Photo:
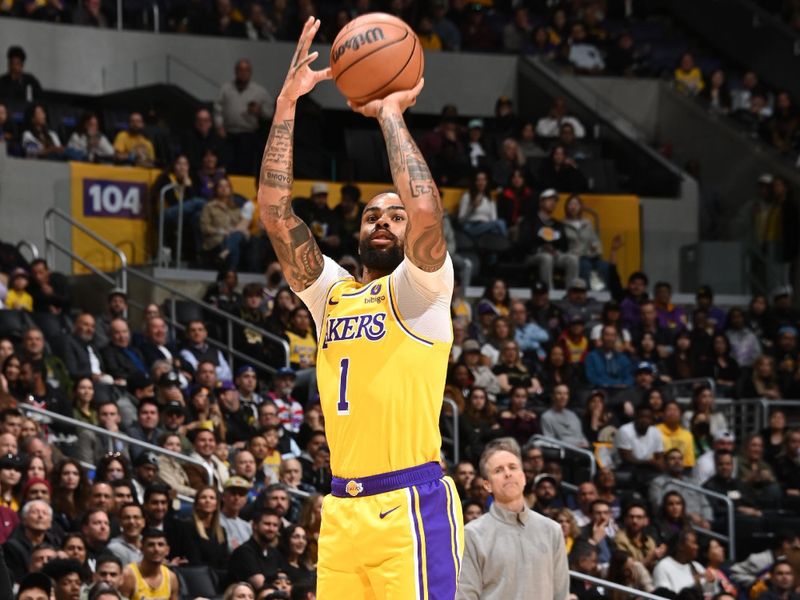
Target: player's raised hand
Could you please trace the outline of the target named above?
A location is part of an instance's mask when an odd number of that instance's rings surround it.
[[[415,105],[418,96],[421,92],[424,86],[424,78],[421,78],[417,85],[412,89],[395,92],[382,99],[374,100],[362,105],[357,105],[348,100],[348,104],[352,110],[368,117],[377,118],[381,109],[385,107],[398,110],[402,113],[411,106]]]
[[[279,96],[291,100],[296,100],[301,96],[308,93],[321,81],[331,78],[331,71],[330,67],[317,71],[312,70],[310,65],[318,56],[318,52],[308,52],[321,23],[317,18],[309,17],[304,26],[282,89]]]

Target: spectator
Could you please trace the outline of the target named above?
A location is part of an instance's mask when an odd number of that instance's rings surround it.
[[[588,439],[584,436],[580,419],[571,409],[567,408],[570,398],[570,392],[567,385],[559,384],[553,390],[551,407],[541,415],[541,421],[542,433],[546,436],[558,439],[574,446],[585,448],[589,447]]]
[[[78,25],[89,26],[103,28],[108,28],[108,22],[102,10],[101,4],[100,0],[82,0],[79,6],[73,11],[72,18],[72,23]]]
[[[419,19],[416,29],[416,32],[420,40],[421,47],[425,50],[430,51],[438,51],[442,50],[442,41],[434,29],[434,25],[432,19],[427,15],[422,15]]]
[[[86,549],[88,557],[94,562],[97,558],[105,552],[110,538],[110,522],[108,514],[105,510],[98,508],[89,508],[84,514],[81,520],[81,531],[86,542]]]
[[[589,339],[585,334],[585,320],[583,316],[579,314],[575,314],[570,319],[566,328],[558,338],[557,343],[562,349],[563,353],[566,357],[568,365],[575,367],[581,366],[584,362],[590,349]]]
[[[536,132],[534,124],[527,120],[520,129],[518,144],[524,160],[528,161],[544,158],[549,154],[536,142]]]
[[[764,442],[762,436],[755,434],[747,438],[738,461],[737,477],[756,500],[759,506],[766,508],[775,508],[781,499],[781,490],[773,469],[764,459]]]
[[[201,197],[210,200],[214,195],[217,183],[226,177],[225,169],[220,166],[219,161],[219,154],[212,147],[206,148],[201,158],[201,166],[196,172],[195,182],[197,190]]]
[[[491,173],[491,179],[499,185],[503,185],[511,179],[514,170],[521,169],[525,166],[525,161],[518,144],[514,138],[506,138],[502,143],[500,151],[500,155],[494,163]]]
[[[633,385],[633,366],[629,358],[624,353],[616,351],[616,346],[618,339],[618,333],[616,327],[609,325],[603,327],[601,339],[601,346],[588,354],[585,361],[586,375],[588,382],[596,387],[611,388],[619,388]]]
[[[35,547],[43,543],[47,543],[53,546],[58,546],[60,542],[51,529],[53,521],[53,509],[45,502],[41,500],[34,500],[25,504],[21,511],[21,521],[3,547],[4,556],[10,572],[15,582],[20,582],[29,570],[32,552]]]
[[[291,312],[288,326],[284,334],[289,343],[289,358],[291,367],[296,370],[301,370],[315,367],[317,344],[313,330],[310,312],[303,306],[299,306]]]
[[[46,575],[53,581],[55,594],[55,600],[71,600],[80,596],[81,588],[81,579],[84,575],[84,567],[80,562],[74,559],[66,558],[56,558],[47,562],[42,568],[41,572]]]
[[[110,540],[107,549],[126,565],[131,563],[140,561],[142,557],[141,546],[141,534],[145,525],[144,513],[142,507],[135,503],[130,503],[120,507],[119,512],[121,535]],[[98,571],[100,566],[98,558]]]
[[[578,274],[578,262],[576,257],[568,253],[568,244],[564,224],[553,217],[557,201],[557,192],[551,188],[542,192],[539,197],[539,209],[537,213],[524,221],[520,226],[519,245],[531,252],[525,259],[525,266],[534,268],[540,281],[551,290],[553,286],[553,268],[564,269],[565,281],[572,281]]]
[[[603,247],[596,230],[590,220],[583,217],[583,204],[580,196],[572,195],[565,204],[565,216],[564,225],[570,253],[577,255],[579,262],[579,277],[585,281],[591,282],[593,273],[597,272],[597,277],[604,287],[609,287],[609,278],[611,265],[603,259]]]
[[[615,545],[619,548],[628,552],[632,558],[650,570],[664,557],[667,551],[667,547],[665,543],[657,544],[655,540],[647,531],[649,516],[644,504],[634,501],[625,507],[624,526],[615,536]]]
[[[145,332],[138,349],[141,354],[147,368],[150,370],[157,361],[166,361],[173,369],[177,369],[180,365],[178,354],[174,344],[168,340],[169,333],[169,329],[165,320],[159,316],[148,318],[145,324]]]
[[[106,370],[117,385],[126,385],[128,379],[137,374],[147,375],[147,367],[139,350],[131,346],[129,325],[123,318],[115,318],[110,325],[110,342],[101,353]]]
[[[605,500],[597,499],[590,504],[590,521],[582,529],[580,540],[587,542],[596,548],[598,553],[598,565],[602,571],[606,571],[611,559],[611,553],[614,547],[614,537],[616,533],[616,526],[613,521],[609,504]]]
[[[505,52],[518,54],[522,53],[526,53],[530,42],[532,29],[527,8],[519,6],[513,12],[513,20],[504,26],[502,33],[502,47]]]
[[[239,265],[240,259],[249,234],[249,221],[244,217],[235,200],[231,184],[227,177],[218,181],[215,187],[214,196],[211,200],[203,205],[199,219],[199,229],[201,236],[201,247],[204,253],[215,256],[216,260],[224,264],[226,269],[236,270]]]
[[[562,327],[565,321],[561,307],[551,302],[549,295],[549,286],[543,282],[537,281],[532,284],[531,289],[531,299],[526,305],[531,319],[541,327],[547,331],[551,339],[556,339],[561,332]]]
[[[628,279],[626,290],[619,301],[622,314],[622,325],[630,330],[635,330],[641,323],[641,308],[644,302],[648,300],[647,288],[649,281],[647,275],[640,270],[631,274]]]
[[[462,195],[459,205],[458,218],[463,228],[465,233],[476,238],[485,234],[499,235],[503,237],[507,236],[507,230],[506,223],[498,218],[496,202],[488,196],[489,181],[488,174],[484,171],[478,171],[474,175],[470,189]]]
[[[272,29],[272,25],[266,15],[263,7],[255,1],[248,5],[248,18],[244,24],[246,37],[251,40],[275,41]]]
[[[683,461],[683,467],[689,469],[694,467],[695,463],[694,441],[689,430],[681,425],[682,421],[680,405],[675,400],[671,400],[664,403],[663,408],[663,421],[656,426],[663,436],[664,446],[665,452],[669,453],[672,449],[676,449],[680,451]]]
[[[26,54],[23,48],[19,46],[10,46],[7,51],[7,62],[8,68],[6,73],[0,77],[0,100],[6,101],[31,103],[40,98],[42,94],[42,88],[36,77],[29,73],[24,72],[24,66],[26,59]]]
[[[459,600],[469,600],[488,597],[509,598],[530,595],[531,590],[540,590],[536,597],[557,599],[566,598],[569,585],[564,537],[558,525],[528,509],[524,502],[525,479],[518,445],[512,440],[498,440],[487,447],[481,458],[481,472],[485,480],[484,486],[494,497],[489,516],[485,515],[472,522],[465,532],[465,551],[457,596]],[[522,535],[531,542],[523,544],[508,543],[512,539],[518,539]],[[538,546],[544,545],[545,551],[529,554]]]
[[[247,503],[248,495],[252,487],[248,480],[238,476],[232,476],[225,482],[222,498],[222,505],[219,516],[220,524],[224,530],[228,544],[229,554],[249,539],[251,531],[250,523],[246,521],[239,516],[241,510]]]
[[[581,22],[574,22],[571,27],[570,36],[568,41],[569,47],[569,61],[575,69],[576,73],[591,74],[601,74],[605,69],[605,61],[599,48],[589,38],[585,24]]]
[[[66,149],[67,157],[73,160],[89,162],[108,162],[114,158],[114,148],[100,129],[98,117],[94,113],[88,112],[81,117],[75,130],[70,137]],[[85,3],[97,3],[99,8],[98,0],[84,0]]]
[[[693,55],[689,52],[684,52],[681,57],[679,64],[674,73],[675,88],[680,93],[687,96],[696,96],[704,89],[705,85],[702,73],[695,63]]]
[[[140,402],[137,411],[137,422],[128,429],[127,434],[135,439],[155,445],[163,431],[159,426],[159,407],[154,398],[143,398]],[[135,462],[139,456],[145,454],[146,451],[140,446],[134,446],[130,449],[131,457]]]
[[[593,445],[600,440],[601,435],[616,430],[618,423],[616,417],[606,405],[606,397],[604,392],[600,389],[591,391],[586,401],[586,407],[583,418],[583,429],[584,437]]]
[[[585,130],[581,122],[575,117],[567,114],[566,102],[563,97],[556,97],[550,110],[547,116],[540,118],[536,125],[536,135],[545,138],[558,138],[563,123],[570,123],[574,129],[575,137],[582,139],[585,135]]]
[[[361,199],[361,191],[356,185],[343,185],[340,191],[340,203],[335,207],[334,211],[340,227],[342,252],[349,254],[357,254],[361,223],[362,212],[365,206]]]
[[[193,430],[189,436],[193,444],[193,450],[190,456],[201,461],[207,465],[206,470],[194,465],[186,465],[185,469],[194,488],[199,489],[198,482],[207,481],[209,468],[213,476],[214,486],[221,493],[225,481],[229,478],[229,468],[215,454],[216,448],[221,439],[214,431],[202,428]]]
[[[757,582],[774,564],[800,548],[800,539],[796,532],[781,531],[773,539],[770,547],[762,551],[751,554],[743,561],[731,565],[732,580],[742,588],[747,589]]]
[[[510,313],[511,298],[508,287],[503,279],[499,278],[493,278],[488,283],[485,288],[482,296],[478,303],[478,309],[485,307],[489,308],[493,316],[500,316],[507,317]]]
[[[342,255],[342,241],[341,222],[337,212],[328,206],[328,185],[323,183],[313,183],[311,189],[310,199],[306,200],[298,200],[295,209],[299,218],[307,223],[322,251],[336,259]]]
[[[663,507],[661,502],[666,502],[666,494],[671,491],[680,491],[684,504],[684,513],[692,524],[710,530],[713,519],[713,511],[706,496],[699,492],[679,486],[672,480],[684,481],[684,459],[682,453],[676,447],[665,452],[665,472],[654,479],[650,482],[648,495],[652,506],[658,509]]]
[[[264,130],[264,126],[272,117],[274,100],[266,89],[252,81],[252,66],[249,60],[240,58],[235,67],[235,80],[222,85],[217,100],[214,105],[214,119],[218,135],[226,141],[231,155],[231,168],[236,174],[254,174],[256,167],[255,159],[259,154],[259,133]]]
[[[552,149],[548,157],[541,162],[536,176],[539,185],[545,188],[552,188],[564,193],[580,193],[587,190],[587,182],[585,176],[581,173],[575,160],[567,156],[565,147],[561,143],[557,143]]]
[[[229,553],[226,533],[220,522],[219,498],[216,486],[205,486],[198,489],[193,506],[191,519],[186,523],[181,536],[182,548],[178,551],[172,551],[186,558],[189,564],[201,564],[209,566],[220,575],[224,575],[228,567],[228,561]]]
[[[494,33],[487,22],[485,9],[480,3],[468,6],[466,18],[461,27],[462,49],[466,51],[481,52],[491,51],[496,45],[496,41]]]
[[[712,73],[709,80],[709,85],[700,92],[698,97],[701,101],[711,113],[726,115],[731,111],[732,105],[732,98],[726,80],[725,72],[721,68],[717,68]]]
[[[629,31],[622,31],[609,51],[606,61],[607,71],[609,75],[632,77],[638,75],[642,69],[642,64],[640,53],[635,45],[635,40]]]
[[[499,417],[499,421],[502,427],[509,436],[514,438],[518,442],[524,443],[533,435],[539,433],[540,429],[538,415],[533,411],[528,409],[527,405],[528,401],[528,392],[523,386],[516,386],[511,389],[509,396],[509,407],[501,412]]]
[[[9,113],[6,105],[0,102],[0,144],[5,144],[5,153],[10,156],[18,156],[22,154],[19,147],[19,134],[17,126],[9,117]],[[3,151],[3,146],[0,146],[0,151]],[[0,95],[1,100],[3,95]]]
[[[316,577],[316,565],[309,555],[309,548],[307,532],[299,524],[292,524],[282,532],[279,548],[285,560],[287,573],[292,583],[293,587],[300,582],[314,581]]]
[[[767,130],[771,144],[782,154],[786,155],[796,152],[798,143],[800,139],[800,116],[792,103],[791,97],[787,91],[780,91],[776,97],[775,110],[767,125]]]
[[[580,316],[594,328],[596,324],[600,323],[603,310],[603,306],[588,294],[588,285],[587,281],[580,278],[575,278],[567,282],[567,292],[561,305],[565,316],[568,321],[575,316]],[[601,336],[602,331],[596,332],[596,337],[594,330],[591,337],[598,340]],[[615,322],[609,321],[617,330],[619,327]],[[623,345],[618,345],[618,349],[622,349]]]
[[[64,149],[56,132],[48,128],[48,117],[44,105],[36,103],[30,106],[26,112],[25,124],[21,143],[26,157],[59,160],[64,157]]]
[[[569,557],[569,560],[571,569],[577,572],[594,577],[600,577],[602,574],[598,566],[598,551],[596,547],[584,540],[581,540],[574,545]],[[571,579],[569,590],[570,597],[579,600],[598,600],[602,597],[597,590],[595,584],[578,578]]]
[[[142,539],[142,561],[129,564],[123,572],[123,580],[118,592],[129,598],[135,598],[148,593],[146,589],[156,590],[165,597],[174,598],[178,597],[179,585],[177,575],[166,567],[166,559],[170,552],[170,548],[166,532],[152,528],[143,530]]]
[[[545,353],[543,345],[549,340],[549,336],[546,330],[541,327],[536,323],[528,321],[528,313],[524,302],[520,300],[511,300],[510,315],[514,333],[514,337],[519,349],[526,358],[536,358],[540,360],[544,359]]]
[[[193,320],[186,324],[187,339],[180,353],[184,368],[198,375],[200,363],[207,362],[214,366],[213,374],[215,372],[217,380],[233,380],[233,375],[231,369],[225,357],[220,350],[209,345],[207,341],[208,333],[204,323],[198,320]],[[204,383],[198,379],[198,383]]]
[[[659,473],[663,468],[663,458],[664,448],[662,435],[653,425],[653,412],[649,405],[640,404],[635,410],[634,420],[620,427],[616,434],[615,441],[615,446],[618,451],[624,467],[639,475],[638,479],[643,482],[647,482]]]
[[[525,217],[529,217],[533,212],[536,199],[532,188],[527,185],[523,169],[515,168],[512,172],[507,184],[497,202],[497,210],[500,219],[504,221],[510,233],[511,239],[515,239],[518,235],[518,227],[521,220]]]
[[[583,527],[591,522],[591,507],[593,502],[598,499],[598,492],[594,483],[590,481],[586,481],[578,485],[577,493],[575,498],[576,508],[573,509],[572,514],[576,523],[579,527]]]
[[[33,298],[27,290],[29,283],[29,278],[26,270],[18,267],[11,274],[9,278],[9,288],[5,300],[5,308],[12,310],[23,310],[29,312],[33,312]]]
[[[696,561],[699,551],[696,534],[692,531],[682,531],[670,545],[669,554],[665,557],[655,566],[653,574],[655,587],[669,590],[677,594],[687,588],[703,587],[703,582],[714,583],[706,576],[704,567]]]
[[[226,381],[215,390],[221,411],[226,424],[227,431],[224,440],[230,444],[243,441],[255,432],[252,423],[256,420],[253,411],[243,405],[239,397],[239,393],[232,381]]]
[[[658,316],[658,324],[673,335],[676,335],[688,327],[688,319],[684,309],[672,303],[672,285],[664,281],[658,281],[654,287],[654,300]]]
[[[759,600],[800,600],[800,594],[796,593],[795,577],[794,570],[791,562],[784,559],[774,562],[770,570],[769,590],[758,596]]]
[[[224,142],[219,136],[214,126],[211,112],[205,107],[196,110],[192,128],[186,132],[181,141],[181,153],[188,158],[190,168],[192,173],[199,171],[202,167],[206,151],[211,149],[222,165],[225,161],[219,157],[224,157]]]
[[[729,450],[715,450],[714,455],[714,462],[715,474],[703,483],[703,487],[714,492],[727,496],[732,500],[739,517],[743,516],[758,519],[763,515],[747,488],[740,481],[734,477],[735,466],[733,453]],[[714,520],[716,525],[725,525],[728,514],[727,504],[712,498],[710,502],[714,511]]]
[[[229,578],[234,581],[247,581],[256,589],[260,589],[268,579],[274,576],[280,570],[285,570],[285,561],[279,550],[275,548],[281,521],[277,513],[273,510],[264,508],[253,517],[252,524],[252,537],[231,554],[230,562]]]
[[[555,56],[556,47],[550,40],[546,27],[540,25],[533,30],[531,42],[528,48],[528,54],[535,56],[540,56],[545,59],[552,60]]]
[[[732,98],[732,102],[734,110],[749,110],[754,96],[760,95],[764,102],[763,108],[765,117],[771,116],[770,102],[767,101],[767,93],[761,84],[757,74],[753,71],[746,71],[742,77],[739,85],[731,92]]]
[[[155,151],[152,143],[144,133],[144,118],[140,112],[133,112],[129,115],[128,124],[128,129],[120,131],[116,136],[113,144],[116,162],[140,167],[152,167],[155,163]]]

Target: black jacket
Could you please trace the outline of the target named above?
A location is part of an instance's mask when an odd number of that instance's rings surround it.
[[[146,371],[141,370],[131,358],[127,355],[123,349],[113,345],[109,345],[100,352],[105,363],[105,371],[115,379],[127,379],[138,373],[146,373]],[[129,346],[128,349],[138,357],[144,366],[145,362],[141,354],[136,348]]]
[[[563,223],[556,219],[542,220],[538,212],[522,220],[519,230],[519,245],[526,253],[535,253],[548,247],[565,254],[569,248]]]
[[[73,335],[66,338],[61,356],[71,377],[75,380],[81,377],[92,377],[91,366],[89,356],[88,347],[92,346],[94,353],[100,361],[101,371],[105,371],[101,354],[92,344],[88,344],[82,340]]]

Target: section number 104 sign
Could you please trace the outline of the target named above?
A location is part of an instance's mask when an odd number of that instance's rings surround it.
[[[83,207],[84,216],[91,217],[104,217],[138,219],[144,219],[146,215],[144,203],[147,196],[147,186],[143,183],[94,179],[86,178],[83,183]]]

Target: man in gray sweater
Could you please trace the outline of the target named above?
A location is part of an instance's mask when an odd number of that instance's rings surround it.
[[[510,599],[543,600],[567,600],[569,587],[569,572],[563,535],[557,523],[526,508],[523,494],[525,482],[519,445],[511,438],[500,438],[489,443],[480,458],[480,470],[487,491],[491,493],[494,500],[488,513],[469,523],[465,528],[465,547],[456,600],[506,600]]]
[[[568,385],[560,384],[553,388],[551,407],[541,415],[541,423],[542,433],[546,436],[554,438],[577,447],[585,448],[589,447],[589,443],[583,432],[581,420],[574,411],[567,408],[570,397]]]

